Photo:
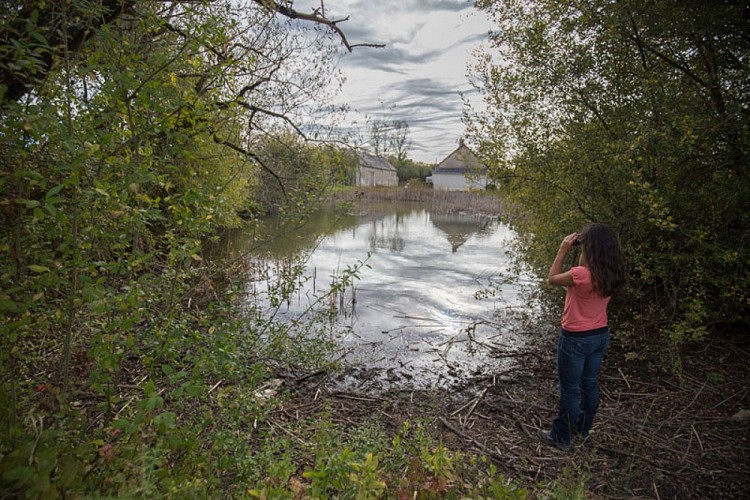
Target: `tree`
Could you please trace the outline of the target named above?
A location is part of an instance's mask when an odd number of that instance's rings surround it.
[[[382,156],[386,154],[389,146],[388,132],[389,126],[384,120],[373,120],[370,125],[370,145],[373,152],[376,156]]]
[[[393,156],[399,164],[406,159],[412,142],[409,136],[409,126],[407,122],[402,120],[395,120],[391,121],[383,120],[373,120],[370,125],[370,145],[375,155],[382,156]]]
[[[27,0],[0,3],[0,152],[6,160],[0,168],[0,385],[2,433],[0,444],[3,490],[20,494],[39,484],[38,496],[53,496],[64,488],[58,476],[83,478],[87,452],[74,451],[89,438],[77,430],[104,427],[123,409],[117,387],[134,373],[124,365],[146,374],[145,405],[130,405],[141,425],[173,425],[174,415],[154,416],[159,395],[152,382],[182,366],[198,380],[219,365],[212,360],[237,348],[228,344],[207,355],[207,343],[193,333],[210,317],[209,306],[197,313],[204,285],[221,270],[209,269],[202,255],[204,241],[219,227],[238,223],[237,212],[249,205],[263,180],[260,171],[281,185],[287,174],[253,147],[269,137],[290,134],[305,138],[319,132],[305,122],[323,109],[338,77],[330,55],[343,48],[352,50],[336,19],[328,18],[323,5],[308,15],[294,10],[291,3],[264,0],[155,2],[140,0]],[[68,405],[84,389],[102,419],[94,423]],[[36,388],[51,386],[47,411],[39,405]],[[43,427],[19,416],[39,413],[46,417]],[[40,472],[33,457],[48,456],[51,466]],[[311,171],[299,188],[309,188],[317,179]],[[290,187],[290,200],[304,199]]]
[[[397,163],[401,164],[406,160],[408,152],[411,146],[411,140],[409,137],[409,126],[407,122],[402,120],[395,120],[392,125],[393,131],[391,137],[391,146],[393,153],[396,158]]]
[[[253,145],[253,150],[269,169],[260,172],[257,185],[253,194],[253,198],[263,212],[282,216],[274,222],[282,224],[288,221],[293,224],[305,219],[307,214],[318,207],[331,187],[337,184],[346,184],[353,175],[356,163],[355,158],[342,149],[327,145],[312,145],[303,141],[296,135],[289,133],[283,134],[279,133],[262,139],[259,143]]]
[[[474,113],[470,124],[483,157],[524,217],[516,219],[529,260],[542,270],[562,235],[593,220],[612,223],[621,235],[631,263],[631,295],[621,319],[634,318],[645,328],[657,327],[676,341],[702,335],[708,326],[748,320],[749,258],[748,254],[750,182],[744,172],[748,161],[750,102],[748,7],[738,2],[658,2],[590,0],[583,2],[478,1],[498,25],[491,37],[493,48],[474,67],[488,108],[486,113]]]
[[[405,158],[399,161],[398,157],[392,157],[391,160],[394,166],[397,170],[399,182],[403,184],[411,180],[416,180],[424,182],[427,177],[431,175],[435,165],[416,161],[409,158]]]
[[[7,2],[0,5],[0,13],[5,21],[0,37],[1,44],[7,48],[0,53],[0,77],[2,91],[0,103],[17,101],[30,92],[46,79],[49,74],[60,66],[62,53],[73,57],[84,52],[87,44],[98,32],[108,26],[129,18],[137,18],[149,9],[150,2],[139,0],[103,0],[97,4],[77,1],[67,2],[58,1],[22,0],[14,3]],[[230,26],[248,12],[252,16],[257,12],[262,12],[266,18],[276,13],[291,19],[327,26],[334,32],[349,51],[356,47],[366,46],[381,47],[381,44],[351,44],[339,26],[345,20],[328,18],[323,4],[309,13],[303,13],[294,9],[290,3],[264,0],[245,0],[234,8],[223,2],[218,2],[215,11],[229,15],[225,27]],[[169,24],[170,18],[175,19],[195,6],[191,0],[178,1],[164,5],[157,14],[164,23],[161,27],[170,30],[176,27]],[[226,46],[209,45],[205,48],[221,59],[227,60]],[[153,30],[150,35],[158,36],[159,30]]]

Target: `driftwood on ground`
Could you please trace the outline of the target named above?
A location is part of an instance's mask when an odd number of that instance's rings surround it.
[[[587,478],[586,487],[591,495],[612,498],[750,498],[750,480],[747,475],[750,453],[750,390],[747,384],[750,357],[737,337],[721,339],[683,352],[683,373],[679,376],[657,368],[651,354],[614,340],[604,364],[601,380],[602,403],[591,437],[584,445],[576,442],[569,453],[542,445],[536,437],[537,429],[548,426],[554,416],[557,399],[553,337],[529,342],[528,355],[516,355],[516,369],[500,378],[486,373],[469,379],[448,391],[417,391],[402,387],[371,394],[343,390],[324,374],[296,379],[295,397],[277,410],[273,420],[280,425],[326,410],[334,422],[353,426],[375,419],[396,431],[407,420],[418,418],[433,422],[432,431],[450,448],[486,455],[506,477],[530,486],[555,480],[567,469]]]

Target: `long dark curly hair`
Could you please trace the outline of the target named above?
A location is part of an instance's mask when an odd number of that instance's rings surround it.
[[[624,287],[626,280],[626,272],[624,258],[618,237],[609,226],[599,223],[593,223],[584,227],[579,234],[578,238],[585,260],[585,265],[589,268],[592,278],[593,290],[602,297],[609,297],[619,292]]]

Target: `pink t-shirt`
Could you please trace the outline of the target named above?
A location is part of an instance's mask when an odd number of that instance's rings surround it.
[[[566,296],[564,309],[562,317],[562,328],[567,331],[576,332],[591,330],[607,326],[607,307],[610,297],[602,297],[593,291],[591,276],[589,269],[582,266],[571,267],[571,274],[575,285],[566,287]]]

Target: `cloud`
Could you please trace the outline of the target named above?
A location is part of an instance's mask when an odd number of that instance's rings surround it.
[[[384,4],[388,4],[387,6],[390,11],[395,10],[406,11],[413,13],[429,13],[439,11],[443,11],[458,12],[473,8],[474,0],[401,0],[397,2],[389,2],[366,0],[358,0],[349,3],[345,7],[352,16],[365,14],[373,12],[382,12]]]
[[[424,49],[414,48],[407,42],[396,42],[387,44],[385,48],[362,48],[350,53],[344,54],[342,58],[342,66],[356,68],[358,67],[387,72],[405,74],[416,65],[424,65],[436,62],[449,55],[453,51],[467,45],[473,45],[486,39],[486,35],[482,33],[467,35],[446,46]],[[411,39],[415,38],[412,33]]]
[[[343,50],[339,66],[347,80],[336,102],[348,105],[351,111],[339,128],[342,133],[351,132],[365,138],[369,135],[369,120],[402,120],[409,124],[412,145],[410,156],[419,161],[439,161],[453,150],[464,131],[462,120],[464,104],[461,96],[476,98],[476,92],[466,76],[469,53],[485,39],[491,27],[490,20],[475,11],[472,0],[339,0],[326,3],[328,16],[340,20],[339,25],[351,44],[372,43],[385,43],[385,48],[357,47],[350,53]],[[295,0],[295,7],[311,9],[320,5],[320,0]]]
[[[403,2],[402,1],[403,8],[413,12],[433,12],[442,10],[445,11],[458,12],[473,8],[474,1],[470,0],[408,0]]]
[[[389,33],[385,35],[382,29],[375,29],[375,26],[369,23],[365,23],[339,24],[339,26],[345,33],[351,44],[364,43],[380,43],[384,44],[388,47],[398,44],[412,44],[415,40],[419,32],[428,24],[425,20],[420,22],[404,24],[396,33]],[[369,48],[356,48],[352,53],[365,52],[375,49]]]
[[[470,88],[462,88],[457,86],[455,82],[450,81],[424,78],[417,78],[396,82],[383,88],[383,97],[388,99],[388,111],[405,110],[413,117],[420,117],[422,109],[427,110],[438,110],[455,112],[460,114],[462,107],[461,96],[475,91]],[[362,111],[369,109],[374,112],[385,107],[381,104],[365,106],[358,108]],[[361,102],[368,102],[366,96]]]
[[[405,73],[407,67],[417,64],[424,64],[436,61],[442,56],[443,51],[439,49],[433,49],[422,51],[411,51],[406,48],[398,48],[393,46],[380,49],[371,49],[359,51],[355,54],[346,54],[342,59],[343,65],[351,67],[361,67],[388,72],[401,73]]]

